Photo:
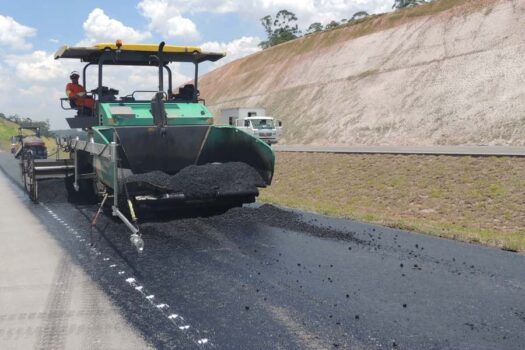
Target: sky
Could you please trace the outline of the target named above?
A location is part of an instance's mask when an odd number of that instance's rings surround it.
[[[88,46],[98,42],[115,42],[118,38],[127,43],[158,43],[162,41],[174,45],[196,45],[207,51],[226,52],[227,56],[215,64],[209,64],[200,70],[202,74],[231,61],[259,51],[258,44],[265,39],[265,33],[259,19],[267,15],[275,15],[280,9],[286,9],[297,14],[299,27],[304,31],[313,22],[325,23],[351,17],[355,12],[363,10],[372,13],[390,12],[394,0],[143,0],[137,1],[111,0],[69,1],[0,0],[0,112],[9,115],[16,114],[36,120],[50,120],[53,129],[66,128],[65,118],[74,115],[73,111],[62,111],[58,98],[65,97],[64,89],[72,70],[82,71],[83,64],[74,60],[53,60],[53,54],[60,46]],[[105,78],[105,84],[120,90],[122,96],[139,89],[156,89],[156,77],[150,68],[111,67]],[[191,79],[192,70],[185,64],[174,64],[170,67],[174,73],[174,83],[178,85]],[[92,80],[88,79],[87,89],[94,88]],[[92,70],[93,77],[97,71]]]

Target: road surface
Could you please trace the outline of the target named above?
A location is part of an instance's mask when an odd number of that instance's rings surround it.
[[[120,311],[98,285],[97,281],[91,280],[82,267],[75,263],[68,252],[59,245],[48,230],[31,211],[24,194],[9,181],[4,175],[0,175],[0,192],[2,196],[0,203],[0,336],[0,349],[7,349],[107,349],[114,348],[141,349],[152,348],[143,338],[141,334],[122,317]]]
[[[119,311],[120,316],[149,344],[155,348],[284,349],[522,349],[525,342],[525,257],[519,254],[346,220],[287,210],[265,205],[231,210],[223,215],[206,218],[191,218],[141,223],[145,242],[145,252],[139,256],[128,241],[126,227],[108,216],[102,216],[94,230],[90,230],[90,220],[96,209],[94,205],[73,206],[66,201],[63,187],[55,179],[41,185],[42,203],[37,205],[21,200],[73,263],[81,268]],[[0,161],[8,176],[17,176],[17,169],[4,153]],[[12,183],[10,189],[20,195],[21,189]],[[0,257],[1,265],[9,263]],[[6,336],[0,334],[1,345]]]

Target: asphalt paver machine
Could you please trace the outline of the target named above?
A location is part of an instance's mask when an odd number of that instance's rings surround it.
[[[199,63],[218,61],[225,54],[204,52],[198,47],[157,44],[127,44],[117,43],[102,43],[89,47],[62,47],[55,54],[55,59],[77,59],[85,64],[82,73],[82,83],[87,92],[87,71],[97,70],[97,85],[86,98],[93,98],[95,102],[92,110],[77,108],[67,98],[61,99],[63,109],[76,109],[76,116],[67,119],[70,128],[87,130],[87,140],[72,139],[67,145],[73,167],[71,187],[78,195],[88,197],[94,194],[101,205],[94,222],[104,206],[110,207],[112,215],[119,218],[131,231],[131,240],[140,252],[144,245],[138,225],[137,213],[143,208],[157,210],[176,210],[180,208],[228,208],[254,201],[260,187],[271,184],[274,168],[274,154],[270,147],[262,141],[232,126],[214,126],[212,115],[199,95],[198,85]],[[117,90],[104,86],[104,69],[109,66],[125,66],[129,67],[150,66],[159,87],[151,91],[137,90],[119,98]],[[194,71],[194,80],[174,92],[172,84],[172,74],[169,64],[174,62],[187,63]]]

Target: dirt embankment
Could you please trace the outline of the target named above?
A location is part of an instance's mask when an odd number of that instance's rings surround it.
[[[285,123],[283,144],[400,145],[467,145],[488,144],[525,145],[525,23],[525,2],[518,0],[438,0],[431,4],[389,14],[371,17],[357,24],[295,40],[230,63],[205,75],[200,82],[201,94],[215,113],[224,108],[239,106],[262,106]]]

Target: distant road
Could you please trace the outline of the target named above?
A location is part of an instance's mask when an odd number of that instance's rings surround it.
[[[339,146],[320,146],[298,145],[274,145],[273,150],[280,152],[309,152],[332,153],[365,154],[403,154],[426,155],[440,155],[463,156],[502,156],[525,157],[525,147],[499,146],[417,146],[413,147],[397,146],[349,146],[345,147]]]

